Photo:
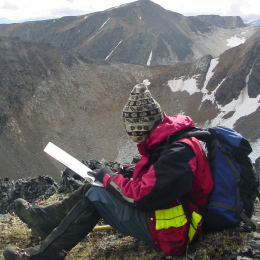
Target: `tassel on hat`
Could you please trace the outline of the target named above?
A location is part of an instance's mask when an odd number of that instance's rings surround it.
[[[141,83],[136,85],[131,92],[130,97],[123,110],[122,116],[123,118],[123,123],[125,124],[126,130],[133,140],[134,141],[139,143],[143,141],[147,138],[155,123],[163,119],[163,115],[160,106],[153,98],[147,86],[151,83],[146,79]]]

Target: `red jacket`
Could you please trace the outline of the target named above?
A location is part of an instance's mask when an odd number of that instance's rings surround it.
[[[202,206],[206,205],[209,194],[213,186],[212,178],[208,162],[204,153],[197,139],[195,138],[185,138],[169,145],[163,151],[157,159],[149,155],[154,149],[162,145],[169,135],[174,133],[194,126],[194,122],[187,116],[177,115],[169,118],[164,112],[164,119],[151,135],[143,142],[137,145],[139,151],[142,156],[140,161],[136,164],[132,179],[126,178],[123,175],[119,174],[112,178],[107,173],[103,179],[104,187],[114,194],[114,196],[133,207],[137,207],[141,210],[151,212],[150,230],[151,236],[156,248],[161,249],[165,255],[179,255],[183,253],[188,242],[188,234],[190,227],[187,217],[176,217],[174,212],[180,207],[179,199],[188,194],[195,200],[198,205]],[[192,215],[194,211],[199,213],[197,207],[187,200]],[[169,220],[168,213],[175,215],[172,219],[178,220],[178,227]],[[200,230],[201,219],[200,220],[196,229]],[[183,218],[180,223],[179,218]]]

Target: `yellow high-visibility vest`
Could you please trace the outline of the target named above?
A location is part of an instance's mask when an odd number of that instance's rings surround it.
[[[156,221],[156,230],[167,229],[173,227],[177,228],[183,226],[187,223],[187,218],[186,216],[182,205],[180,205],[167,209],[163,209],[155,211]],[[202,218],[202,216],[194,211],[192,214],[191,219],[192,224],[190,224],[188,236],[189,236],[189,241],[193,241],[192,240],[196,232],[198,225],[200,225],[200,222]]]

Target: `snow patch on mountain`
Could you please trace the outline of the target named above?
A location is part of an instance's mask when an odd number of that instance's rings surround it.
[[[233,101],[223,107],[219,106],[217,107],[221,110],[220,111],[219,115],[211,122],[211,125],[225,125],[229,127],[234,127],[235,124],[237,120],[244,116],[246,116],[256,111],[260,104],[259,102],[260,100],[260,95],[259,95],[255,98],[250,98],[248,95],[248,87],[246,87],[241,91],[240,95],[237,100],[233,99]],[[231,118],[225,119],[223,119],[224,115],[225,115],[230,112],[234,112],[234,113]]]
[[[175,79],[168,81],[168,84],[171,89],[173,92],[182,91],[186,91],[191,95],[195,93],[200,91],[197,87],[197,82],[196,77],[199,75],[196,75],[191,78],[184,80],[182,79],[185,77],[178,78],[180,79]]]
[[[152,50],[151,52],[148,59],[147,64],[147,66],[150,66],[152,58]]]
[[[250,143],[251,146],[253,151],[251,151],[253,152],[249,155],[250,157],[253,162],[259,157],[260,153],[260,140],[258,140],[255,142]]]
[[[197,87],[197,77],[200,75],[195,75],[189,79],[182,77],[177,79],[169,80],[168,83],[169,88],[174,92],[181,91],[185,91],[192,95],[197,92],[201,92],[203,95],[201,102],[201,105],[198,109],[199,111],[204,101],[209,100],[214,104],[219,111],[218,116],[212,120],[205,122],[205,124],[198,126],[205,128],[220,125],[224,125],[231,128],[234,128],[235,124],[241,117],[249,115],[257,110],[260,105],[260,94],[255,98],[250,98],[248,94],[248,84],[250,76],[254,67],[255,61],[251,69],[246,78],[246,86],[241,92],[238,98],[233,100],[228,104],[224,106],[218,104],[215,100],[215,94],[217,90],[225,80],[224,78],[221,83],[217,86],[215,90],[210,92],[206,88],[209,81],[214,74],[214,70],[218,64],[219,60],[217,57],[216,59],[212,59],[206,77],[203,88],[200,91]],[[259,157],[260,151],[260,140],[255,141],[257,142],[252,142],[251,144],[253,151],[250,155],[251,160],[254,161]],[[230,117],[226,118],[224,117],[229,113],[233,113]],[[182,110],[179,114],[185,114]]]
[[[191,78],[185,79],[183,77],[176,79],[170,80],[168,81],[168,85],[173,92],[182,91],[186,91],[191,95],[195,93],[195,92],[199,92],[203,93],[202,104],[205,100],[209,100],[213,102],[215,99],[214,95],[216,91],[217,90],[210,92],[206,89],[206,87],[209,81],[214,74],[214,70],[217,65],[219,61],[219,58],[214,58],[216,59],[212,59],[210,64],[202,90],[198,89],[197,86],[197,77],[201,75],[195,75]]]
[[[255,98],[250,98],[248,94],[248,82],[254,66],[256,59],[249,73],[246,78],[246,85],[244,89],[241,92],[238,98],[237,99],[233,99],[233,101],[228,104],[224,106],[218,106],[221,112],[219,114],[212,122],[211,124],[214,125],[222,124],[230,127],[234,127],[235,122],[240,118],[244,116],[248,115],[256,111],[260,104],[260,95],[259,95]],[[231,118],[225,119],[223,119],[223,116],[230,112],[234,112],[234,113]]]
[[[233,100],[228,104],[224,106],[218,104],[215,100],[215,94],[217,90],[225,80],[224,78],[214,91],[209,92],[206,88],[208,83],[210,79],[214,74],[214,70],[218,63],[218,58],[211,60],[211,63],[207,73],[205,82],[201,91],[197,87],[197,82],[196,78],[200,75],[195,75],[191,78],[185,79],[182,77],[178,79],[175,79],[168,81],[168,85],[173,92],[182,91],[187,91],[191,95],[197,92],[201,92],[203,95],[201,102],[201,105],[205,100],[210,100],[213,104],[215,103],[217,109],[220,111],[217,117],[210,122],[207,122],[206,125],[209,126],[224,125],[233,128],[237,120],[244,116],[246,116],[256,111],[256,110],[260,105],[260,94],[255,98],[250,98],[248,94],[248,83],[251,73],[253,69],[254,65],[252,67],[249,73],[246,78],[246,86],[241,92],[238,98]],[[232,116],[226,119],[224,118],[229,112],[233,112]]]
[[[115,50],[122,42],[122,39],[116,46],[105,59],[106,60],[112,55]]]
[[[213,75],[214,73],[213,71],[217,65],[219,61],[219,58],[214,58],[216,59],[212,59],[207,73],[203,88],[202,89],[202,93],[204,93],[203,97],[202,102],[207,99],[212,100],[210,101],[214,100],[211,98],[213,98],[211,94],[208,94],[207,90],[206,92],[206,87],[210,79]]]
[[[231,47],[235,47],[239,45],[244,43],[246,40],[246,38],[244,37],[241,38],[236,35],[228,39],[227,40],[227,46]],[[241,34],[245,34],[245,32],[241,32]]]
[[[102,29],[105,25],[110,19],[111,18],[108,18],[99,29],[99,30]]]

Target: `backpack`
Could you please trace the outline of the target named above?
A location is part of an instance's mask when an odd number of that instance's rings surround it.
[[[254,209],[254,204],[256,197],[260,198],[258,189],[260,182],[260,178],[254,170],[253,165],[248,155],[253,151],[248,141],[240,134],[231,128],[219,126],[206,129],[192,128],[170,135],[167,139],[166,145],[170,143],[175,142],[182,138],[191,137],[195,137],[199,140],[205,143],[206,152],[212,174],[214,184],[207,207],[202,207],[197,205],[203,217],[203,231],[208,232],[219,231],[238,226],[241,221],[246,222],[255,232],[256,228],[256,223],[251,219]],[[196,204],[193,198],[188,197],[192,202]]]

